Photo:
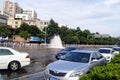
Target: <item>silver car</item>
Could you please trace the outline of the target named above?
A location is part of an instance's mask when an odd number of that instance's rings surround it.
[[[47,67],[46,71],[47,73],[50,77],[50,79],[48,80],[79,80],[80,77],[85,74],[91,71],[94,66],[102,66],[106,64],[106,58],[105,58],[98,52],[94,51],[78,50],[74,50],[72,51],[68,54],[65,55],[59,60],[49,64]]]

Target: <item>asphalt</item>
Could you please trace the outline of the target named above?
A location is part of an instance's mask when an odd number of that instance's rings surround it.
[[[10,80],[48,80],[46,76],[45,71],[41,71],[43,72],[34,73],[34,74],[27,75],[20,77],[12,79]]]

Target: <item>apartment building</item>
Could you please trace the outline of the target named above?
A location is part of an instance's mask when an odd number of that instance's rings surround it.
[[[8,17],[4,15],[1,15],[0,13],[0,25],[7,25],[7,19]]]
[[[35,20],[24,20],[23,22],[28,24],[29,25],[33,25],[37,26],[41,31],[42,29],[43,31],[44,27],[48,27],[48,26],[50,22],[51,21],[37,19],[33,19]]]
[[[23,10],[20,6],[19,8],[19,4],[15,2],[14,4],[14,2],[10,2],[9,0],[5,1],[4,0],[3,6],[3,10],[9,12],[11,15],[12,16],[14,17],[16,15],[14,14],[21,13],[23,12]]]
[[[0,14],[4,15],[8,17],[12,15],[8,12],[6,11],[5,11],[2,9],[0,10]]]
[[[31,16],[33,20],[36,19],[37,19],[37,15],[36,11],[32,9],[27,9],[29,10],[23,10],[23,14],[27,14]]]
[[[39,29],[43,30],[45,26],[46,27],[49,27],[47,26],[51,23],[50,22],[49,20],[40,20],[39,24],[40,22]]]
[[[7,25],[12,26],[12,28],[19,28],[23,21],[22,19],[18,19],[13,17],[9,17],[7,21]]]
[[[27,14],[17,14],[16,13],[15,18],[21,18],[23,20],[32,20],[32,16],[31,16]]]

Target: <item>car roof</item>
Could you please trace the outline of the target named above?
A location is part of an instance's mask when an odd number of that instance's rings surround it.
[[[113,50],[112,48],[98,48],[101,49]]]
[[[98,51],[86,50],[74,50],[70,52],[77,52],[88,53],[93,53]]]

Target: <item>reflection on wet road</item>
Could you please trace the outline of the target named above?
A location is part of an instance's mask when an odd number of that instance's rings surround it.
[[[52,49],[44,48],[40,49],[16,49],[16,50],[24,52],[22,51],[27,52],[30,54],[31,60],[31,64],[30,65],[23,68],[17,71],[13,71],[15,72],[8,70],[0,70],[0,72],[2,76],[3,80],[8,80],[23,76],[36,73],[41,71],[41,72],[45,69],[46,65],[47,65],[51,62],[55,61],[56,60],[55,57],[56,52],[60,51],[58,50],[60,49]]]

